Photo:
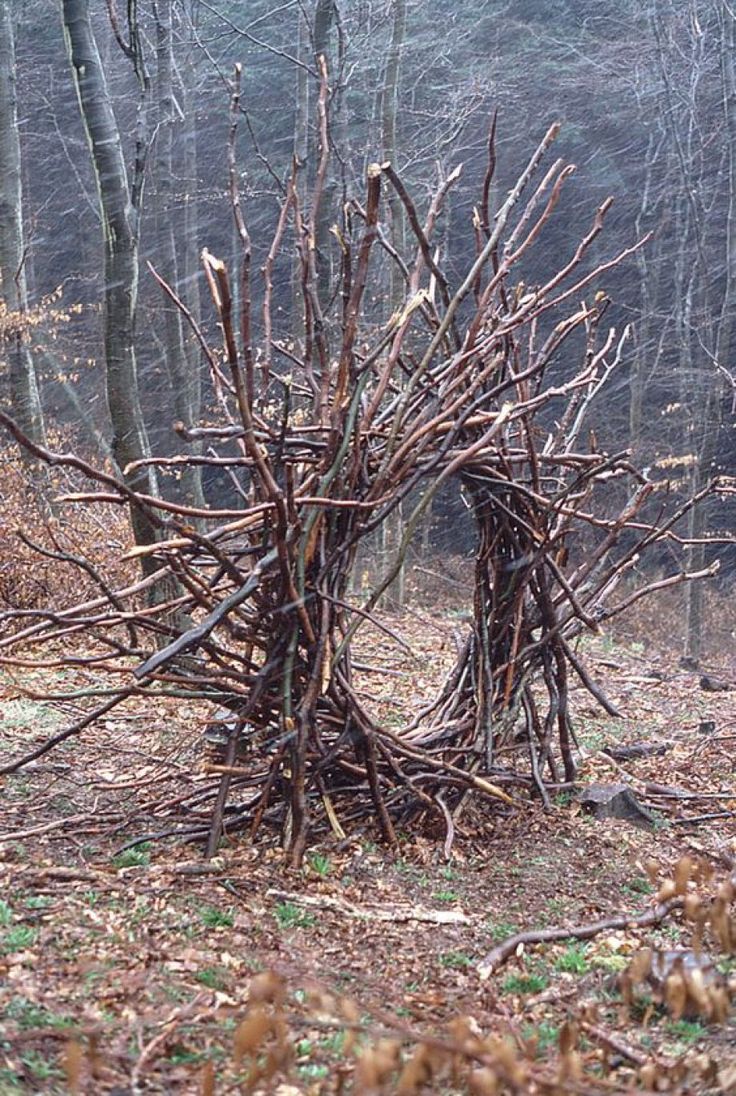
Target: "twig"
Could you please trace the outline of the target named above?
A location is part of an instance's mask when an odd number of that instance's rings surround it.
[[[95,812],[67,816],[61,819],[23,830],[11,831],[0,835],[0,842],[21,840],[25,838],[39,836],[60,829],[71,828],[77,823],[90,821],[95,818]],[[106,814],[104,818],[105,824],[111,824],[121,819],[123,816],[119,814]]]
[[[197,1014],[201,1008],[209,999],[209,994],[202,992],[186,1005],[173,1009],[162,1023],[162,1030],[144,1046],[131,1072],[131,1088],[134,1094],[141,1093],[140,1082],[143,1071],[149,1063],[163,1047],[181,1024],[189,1020],[202,1018]],[[206,1009],[208,1014],[213,1009]]]
[[[305,906],[333,910],[351,919],[380,921],[393,923],[413,921],[436,924],[470,924],[472,919],[460,911],[448,910],[429,910],[419,907],[406,907],[398,906],[387,908],[374,908],[361,907],[327,896],[311,896],[296,892],[288,892],[277,889],[270,889],[266,892],[267,896]]]
[[[631,1047],[616,1035],[586,1021],[580,1019],[579,1023],[581,1030],[585,1032],[595,1041],[606,1047],[627,1060],[641,1066],[645,1065],[650,1060],[649,1056]]]
[[[682,818],[673,819],[669,820],[671,825],[681,825],[700,824],[709,821],[724,818],[729,818],[736,817],[736,812],[732,811],[723,811]]]
[[[94,710],[69,727],[50,738],[38,747],[12,762],[0,767],[0,776],[16,772],[26,765],[49,752],[57,745],[71,737],[78,734],[114,708],[135,692],[135,688],[125,688],[115,695],[110,701]]]
[[[577,939],[589,939],[605,931],[613,931],[625,929],[631,930],[658,924],[666,918],[674,911],[683,908],[683,898],[675,897],[657,905],[652,909],[633,916],[620,915],[588,924],[569,927],[555,927],[518,933],[499,944],[484,958],[477,968],[481,981],[485,981],[522,946],[529,944],[548,943],[572,938]]]

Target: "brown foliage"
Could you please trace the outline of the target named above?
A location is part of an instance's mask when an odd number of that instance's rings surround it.
[[[94,566],[113,586],[124,585],[134,578],[136,569],[121,557],[131,541],[129,520],[124,507],[107,503],[97,503],[84,508],[54,503],[54,497],[78,486],[78,477],[64,469],[46,469],[42,477],[38,468],[21,461],[16,445],[6,445],[0,452],[0,610],[64,609],[100,592],[100,585],[73,561],[79,559],[94,560]],[[58,432],[53,442],[60,448],[72,440]],[[33,545],[39,546],[50,555],[40,554]]]

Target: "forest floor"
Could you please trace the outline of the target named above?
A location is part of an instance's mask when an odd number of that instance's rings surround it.
[[[454,1017],[472,1017],[482,1031],[507,1035],[520,1053],[555,1079],[567,1018],[585,1006],[593,1020],[580,1044],[580,1057],[601,1076],[601,1091],[629,1091],[646,1060],[665,1070],[680,1062],[685,1092],[736,1092],[736,1025],[712,1025],[695,1015],[674,1020],[644,993],[626,1010],[617,978],[640,946],[670,949],[689,946],[688,928],[678,915],[653,928],[604,931],[586,943],[573,940],[522,949],[483,982],[476,968],[497,943],[521,930],[573,925],[647,911],[655,901],[654,861],[665,876],[683,854],[710,863],[719,878],[729,878],[736,853],[736,691],[707,692],[669,649],[676,608],[666,607],[584,645],[588,665],[624,717],[611,719],[580,689],[573,699],[580,750],[580,784],[626,781],[645,802],[647,784],[678,788],[688,797],[656,798],[659,821],[652,833],[618,820],[593,820],[568,793],[556,798],[550,811],[523,804],[508,814],[472,801],[458,825],[450,859],[445,859],[443,831],[402,832],[399,853],[386,852],[369,832],[312,846],[302,872],[286,869],[275,837],[252,847],[242,835],[225,841],[216,860],[205,866],[197,848],[161,839],[119,851],[136,834],[162,828],[161,805],[214,781],[200,771],[205,708],[139,702],[3,781],[0,813],[0,1096],[16,1093],[296,1093],[369,1092],[365,1062],[356,1067],[357,1055],[383,1032],[382,1052],[390,1057],[425,1033],[441,1036]],[[453,634],[467,625],[452,604],[429,610],[425,607],[385,620],[409,642],[415,658],[374,632],[363,641],[373,669],[361,681],[382,719],[398,727],[431,693],[455,653]],[[79,716],[72,702],[33,700],[33,693],[64,687],[59,671],[15,670],[1,676],[0,756],[7,760]],[[706,666],[709,674],[736,684],[732,629],[728,625]],[[280,1022],[259,1033],[243,1029],[250,994],[274,1001]],[[616,764],[602,748],[642,742],[672,744],[664,754]],[[293,1059],[260,1086],[247,1069],[287,1043]],[[466,1092],[465,1081],[437,1075],[419,1092]],[[718,969],[732,978],[736,963],[726,957]],[[395,1076],[381,1091],[400,1092]],[[568,1091],[595,1091],[582,1082]]]

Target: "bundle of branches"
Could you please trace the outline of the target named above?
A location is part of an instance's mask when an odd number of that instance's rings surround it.
[[[208,454],[157,460],[228,468],[241,495],[240,506],[202,510],[144,495],[75,458],[30,446],[47,461],[75,466],[105,486],[105,492],[76,494],[74,502],[116,498],[152,516],[162,539],[133,549],[147,564],[147,578],[125,590],[103,589],[99,600],[37,620],[1,642],[6,650],[83,633],[98,647],[94,664],[117,675],[102,712],[141,689],[217,699],[236,713],[210,835],[209,850],[216,848],[238,738],[245,734],[254,744],[253,794],[236,819],[256,834],[265,816],[280,825],[295,864],[301,860],[310,830],[321,822],[337,833],[358,817],[375,816],[386,840],[393,843],[395,819],[417,809],[436,810],[452,834],[452,810],[468,789],[511,804],[494,775],[535,784],[546,798],[545,769],[558,781],[557,748],[568,780],[574,775],[567,683],[568,666],[598,695],[570,646],[572,636],[625,604],[606,608],[606,599],[643,546],[674,533],[686,505],[662,522],[647,524],[639,514],[652,486],[630,466],[626,453],[603,454],[580,442],[586,409],[619,362],[626,335],[601,327],[608,299],[589,287],[633,248],[596,267],[589,258],[610,202],[604,203],[573,254],[534,289],[511,283],[514,269],[543,233],[573,167],[556,160],[522,208],[520,202],[558,130],[549,130],[493,219],[488,207],[493,155],[476,221],[476,256],[460,286],[453,288],[432,241],[441,206],[460,169],[441,181],[423,219],[390,163],[369,167],[365,203],[349,201],[337,234],[342,252],[341,292],[325,314],[315,246],[329,152],[324,78],[320,103],[322,157],[309,204],[302,201],[295,167],[263,268],[261,317],[252,307],[251,243],[238,196],[234,138],[238,107],[235,87],[230,153],[231,198],[243,250],[237,316],[228,268],[206,251],[202,258],[224,346],[215,349],[170,288],[161,284],[192,327],[210,367],[222,424],[178,427],[183,437],[209,443]],[[463,485],[479,529],[474,628],[438,700],[401,734],[375,724],[356,696],[350,642],[396,574],[413,533],[442,485],[451,480]],[[407,500],[412,506],[397,556],[363,605],[350,604],[350,583],[358,547]],[[299,259],[303,328],[296,344],[274,328],[272,279],[277,258],[291,236]],[[381,229],[382,191],[393,187],[414,234],[415,252],[408,262],[393,249]],[[380,293],[380,251],[398,264],[407,285],[402,309],[380,316]],[[600,504],[598,493],[614,477],[633,482],[633,495],[610,517],[611,491]],[[176,582],[176,596],[142,605],[141,590]],[[566,563],[567,543],[574,532],[580,547]],[[5,415],[1,421],[27,443]],[[626,549],[613,553],[625,533]]]

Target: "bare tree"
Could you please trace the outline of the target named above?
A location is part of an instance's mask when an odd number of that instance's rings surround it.
[[[386,59],[384,78],[381,97],[382,148],[384,159],[392,164],[398,172],[399,166],[396,162],[398,147],[399,95],[402,53],[405,45],[406,31],[406,0],[393,0],[393,19],[391,39]],[[404,252],[404,210],[398,194],[393,189],[389,199],[392,244],[401,256]],[[389,296],[394,308],[402,302],[404,286],[400,273],[393,263],[389,265]]]
[[[673,226],[677,249],[675,262],[676,286],[672,307],[678,359],[679,405],[684,413],[682,447],[687,458],[691,491],[697,494],[717,470],[719,434],[724,408],[724,370],[728,368],[732,342],[733,309],[736,296],[736,160],[736,95],[734,89],[734,14],[727,3],[706,6],[694,3],[676,11],[667,0],[659,0],[650,11],[671,173],[667,182],[674,189]],[[699,659],[703,636],[703,589],[695,586],[686,591],[685,653],[692,659]],[[690,566],[702,568],[706,550],[709,504],[706,499],[690,513]]]
[[[178,117],[187,123],[174,92],[173,11],[172,0],[158,0],[153,6],[156,35],[156,106],[158,114],[154,179],[156,228],[156,267],[169,286],[188,299],[196,292],[196,284],[184,287],[180,266],[187,272],[191,264],[187,261],[196,228],[184,216],[180,225],[184,231],[177,233],[175,210],[179,197],[176,191],[175,154],[175,136]],[[201,408],[201,383],[197,350],[194,341],[185,330],[181,313],[164,296],[164,355],[174,411],[178,422],[189,428],[198,422]],[[182,473],[185,497],[195,506],[202,507],[203,501],[200,466],[189,466]],[[183,197],[185,208],[188,197]]]
[[[26,256],[23,231],[21,153],[18,129],[12,0],[0,0],[0,165],[0,297],[6,311],[0,328],[4,348],[8,354],[11,404],[15,418],[29,437],[42,442],[44,433],[42,411],[34,365],[23,320],[27,309]]]
[[[91,22],[88,0],[62,0],[62,11],[67,47],[95,172],[103,235],[104,338],[107,400],[112,427],[112,452],[129,485],[148,494],[157,494],[156,476],[149,467],[139,467],[135,472],[125,473],[128,466],[149,456],[149,445],[140,402],[135,349],[135,325],[138,290],[138,254],[140,207],[143,192],[144,150],[140,138],[132,183],[129,182],[120,133],[111,102],[104,70]],[[132,507],[131,516],[136,544],[149,544],[155,540],[155,527],[146,511],[140,507]],[[132,18],[128,27],[129,40],[123,45],[135,65],[140,81],[144,80],[139,29]]]

